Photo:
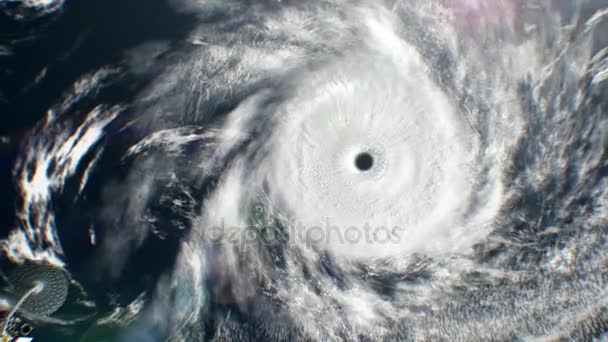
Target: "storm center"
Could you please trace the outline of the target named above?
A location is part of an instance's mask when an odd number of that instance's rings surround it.
[[[357,169],[364,172],[369,170],[373,167],[374,161],[374,159],[372,155],[366,152],[363,152],[358,154],[355,158],[355,165]]]

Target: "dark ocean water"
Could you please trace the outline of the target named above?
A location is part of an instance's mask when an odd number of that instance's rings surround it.
[[[0,45],[8,48],[10,54],[0,56],[0,165],[0,235],[3,239],[16,224],[15,209],[19,204],[13,172],[16,159],[20,154],[20,145],[37,123],[45,118],[47,110],[83,75],[108,65],[119,66],[129,63],[128,51],[144,43],[160,41],[179,45],[195,23],[194,16],[177,12],[164,0],[120,0],[98,1],[68,1],[58,10],[40,17],[35,17],[15,18],[16,4],[0,3]],[[89,247],[87,230],[79,228],[90,223],[94,216],[93,212],[97,205],[96,194],[92,193],[89,200],[84,200],[75,207],[73,203],[65,203],[65,207],[59,209],[58,219],[66,229],[62,231],[61,238],[66,247],[66,255],[74,276],[84,280],[93,280],[97,285],[101,282],[89,271],[94,255]],[[129,266],[133,272],[118,283],[106,284],[96,290],[94,285],[89,294],[106,303],[108,290],[136,294],[151,284],[150,279],[141,279],[140,274],[155,274],[168,265],[162,254],[149,252],[158,249],[151,246],[145,256],[136,258],[136,263]],[[130,75],[115,83],[111,90],[98,96],[109,103],[123,101],[137,92],[150,79],[150,75]],[[37,326],[33,333],[36,341],[76,341],[88,328],[86,323],[75,328],[46,329]],[[105,170],[99,170],[100,175],[105,174],[107,179],[120,178],[120,171],[111,166]],[[85,341],[99,341],[103,335],[113,341],[112,332],[89,333],[90,337]],[[58,201],[58,207],[64,204]]]

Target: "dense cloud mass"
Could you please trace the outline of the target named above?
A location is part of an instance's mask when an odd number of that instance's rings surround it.
[[[47,113],[24,142],[13,172],[19,194],[16,224],[2,244],[4,255],[14,263],[41,259],[71,270],[75,257],[95,277],[72,276],[102,309],[104,296],[93,295],[105,280],[121,285],[121,279],[143,279],[125,295],[125,311],[133,314],[119,338],[156,341],[251,340],[512,340],[542,338],[588,339],[605,335],[608,328],[608,114],[608,1],[600,1],[482,0],[301,1],[172,0],[175,10],[196,17],[195,29],[182,42],[150,41],[128,52],[120,65],[110,65],[82,76]],[[108,95],[127,84],[131,94],[119,99]],[[52,8],[52,4],[21,2],[31,7]],[[84,241],[86,252],[74,247]]]

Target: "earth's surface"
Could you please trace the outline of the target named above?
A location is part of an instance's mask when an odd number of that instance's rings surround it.
[[[7,338],[27,335],[37,341],[448,341],[607,340],[608,329],[608,0],[357,0],[102,0],[0,0],[0,205],[1,333]]]

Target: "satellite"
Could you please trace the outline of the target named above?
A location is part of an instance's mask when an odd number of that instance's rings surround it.
[[[38,320],[45,318],[57,311],[66,301],[68,290],[68,278],[62,269],[48,263],[42,263],[26,262],[17,267],[8,278],[11,302],[9,306],[10,310],[0,320],[1,327],[0,342],[20,342],[33,341],[33,338],[27,336],[34,330],[27,319]]]

